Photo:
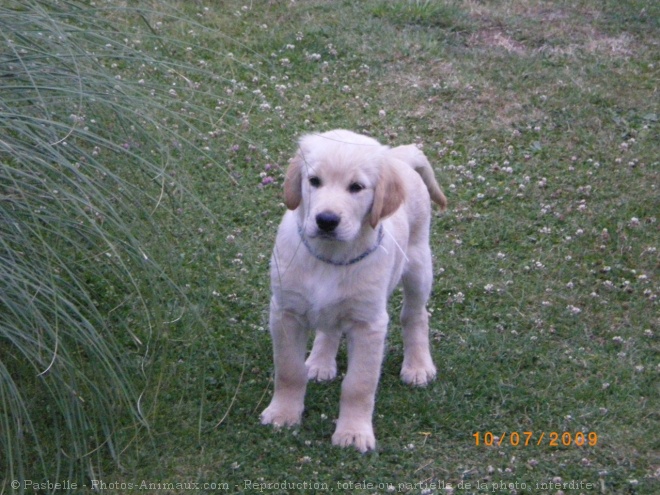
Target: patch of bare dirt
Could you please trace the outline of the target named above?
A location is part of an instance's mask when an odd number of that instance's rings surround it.
[[[468,46],[473,47],[483,47],[501,49],[505,50],[506,52],[521,56],[526,54],[527,52],[525,45],[520,42],[515,40],[501,31],[496,29],[485,29],[472,34],[468,40]]]
[[[576,56],[582,54],[594,54],[620,58],[625,58],[633,56],[637,48],[638,43],[634,36],[624,33],[614,36],[599,31],[592,21],[596,21],[601,13],[597,10],[581,6],[579,16],[564,8],[550,5],[546,2],[531,0],[527,2],[512,2],[498,6],[486,6],[470,2],[470,15],[484,27],[471,35],[467,45],[474,48],[485,48],[500,49],[512,54],[522,56],[537,53],[565,56]],[[538,42],[533,46],[512,38],[502,26],[508,26],[513,18],[518,18],[517,26],[526,30],[529,38]]]

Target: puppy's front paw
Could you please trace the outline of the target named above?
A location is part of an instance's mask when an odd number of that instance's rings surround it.
[[[301,422],[302,412],[301,408],[294,408],[289,405],[285,405],[272,402],[262,413],[260,417],[261,421],[261,424],[266,425],[270,424],[276,427],[287,427],[296,425]]]
[[[426,386],[435,378],[437,373],[435,367],[432,363],[429,365],[415,367],[404,365],[401,372],[401,378],[404,383],[416,386]]]
[[[333,380],[337,375],[337,368],[336,363],[334,360],[329,363],[323,363],[311,362],[309,361],[306,363],[307,367],[307,374],[308,380],[314,380],[320,382]]]
[[[371,425],[364,425],[366,426],[359,427],[337,428],[332,437],[332,443],[337,446],[344,447],[348,447],[352,446],[362,453],[375,449],[376,441]]]

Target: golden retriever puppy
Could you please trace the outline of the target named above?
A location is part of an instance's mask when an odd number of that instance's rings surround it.
[[[275,370],[274,393],[271,403],[262,413],[261,422],[279,427],[299,424],[303,411],[307,379],[330,380],[337,375],[336,356],[342,334],[347,338],[348,368],[342,384],[339,416],[331,443],[341,446],[354,446],[362,453],[375,448],[376,443],[372,423],[372,417],[388,325],[387,300],[394,288],[402,281],[404,297],[401,319],[403,329],[404,357],[400,378],[406,383],[423,387],[437,375],[429,347],[427,302],[432,286],[432,261],[429,243],[431,199],[445,209],[446,200],[423,153],[414,145],[389,148],[368,137],[342,130],[303,136],[287,171],[284,186],[285,204],[288,208],[279,227],[271,262],[270,332],[272,337]],[[305,362],[309,330],[317,331],[312,350]]]

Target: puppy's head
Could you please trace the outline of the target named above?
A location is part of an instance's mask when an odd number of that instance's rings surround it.
[[[299,147],[287,170],[284,186],[284,202],[288,209],[295,210],[300,208],[301,224],[306,237],[351,242],[357,239],[365,226],[376,227],[380,221],[395,212],[405,199],[403,183],[389,159],[388,149],[373,139],[346,131],[339,130],[317,135],[307,135],[300,140]]]

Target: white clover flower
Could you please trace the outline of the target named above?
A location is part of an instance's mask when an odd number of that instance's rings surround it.
[[[581,309],[577,307],[572,305],[568,305],[567,308],[571,314],[576,315],[580,314],[582,311]]]

